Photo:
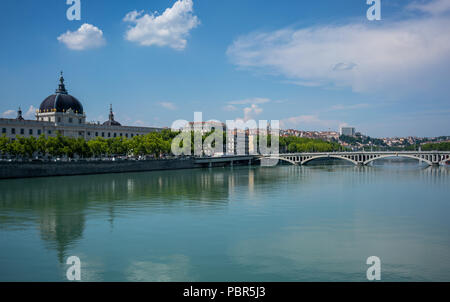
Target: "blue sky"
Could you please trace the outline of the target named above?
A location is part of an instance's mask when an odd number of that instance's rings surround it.
[[[151,0],[105,1],[81,0],[81,21],[69,21],[65,14],[69,7],[64,0],[4,0],[0,12],[0,28],[2,40],[0,51],[0,115],[10,117],[19,105],[32,118],[31,111],[39,106],[42,100],[56,89],[59,71],[63,69],[68,91],[82,102],[89,121],[107,120],[109,103],[113,104],[117,120],[127,125],[169,126],[177,119],[193,120],[194,111],[201,111],[205,120],[250,119],[279,119],[283,127],[304,130],[337,130],[342,125],[350,125],[370,136],[427,136],[450,135],[450,4],[448,0],[416,1],[382,0],[382,21],[368,21],[366,17],[368,6],[365,0],[271,1],[241,0]]]

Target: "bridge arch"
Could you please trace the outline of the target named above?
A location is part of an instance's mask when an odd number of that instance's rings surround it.
[[[446,157],[448,158],[444,158],[440,163],[442,165],[450,164],[450,157]]]
[[[294,161],[281,157],[269,156],[263,156],[259,157],[259,160],[264,159],[271,159],[278,160],[282,161],[287,162],[293,165],[298,165],[298,163]]]
[[[333,155],[329,154],[331,155],[322,155],[314,156],[301,162],[302,165],[314,160],[324,158],[332,158],[344,160],[348,161],[356,165],[358,165],[358,162],[349,158],[342,156],[337,155]]]
[[[382,155],[368,160],[364,162],[364,165],[370,164],[369,163],[380,159],[398,157],[409,158],[425,162],[429,165],[433,165],[434,164],[430,161],[416,156],[403,154],[399,154],[395,155],[393,154],[390,154],[386,155]]]

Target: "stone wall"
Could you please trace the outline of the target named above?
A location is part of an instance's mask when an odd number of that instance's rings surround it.
[[[201,166],[195,164],[191,158],[186,160],[160,160],[138,161],[107,161],[65,162],[0,162],[0,179],[17,178],[43,177],[54,176],[85,175],[92,174],[117,173],[136,172],[160,170],[187,169],[196,168]]]

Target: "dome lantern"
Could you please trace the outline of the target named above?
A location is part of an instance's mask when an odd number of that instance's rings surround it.
[[[82,104],[74,97],[70,95],[66,89],[64,81],[63,72],[61,72],[58,88],[56,89],[55,93],[47,97],[41,104],[39,110],[41,112],[58,112],[63,113],[70,109],[78,114],[82,114],[84,113]]]
[[[63,71],[61,71],[60,76],[60,83],[57,90],[54,92],[61,94],[68,94],[67,90],[66,90],[64,82]]]
[[[110,126],[120,126],[122,125],[118,122],[114,120],[114,115],[112,107],[112,104],[110,104],[110,107],[109,120],[103,123],[103,125]]]
[[[15,119],[20,120],[24,120],[23,116],[22,115],[22,111],[20,105],[17,113],[17,118]]]

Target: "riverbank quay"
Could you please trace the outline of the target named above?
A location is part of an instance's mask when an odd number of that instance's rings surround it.
[[[0,161],[0,179],[30,178],[41,177],[66,176],[118,173],[143,172],[149,171],[206,168],[238,165],[245,165],[252,164],[252,156],[236,157],[204,158],[196,158],[192,157],[168,159],[132,160],[88,160],[66,161]]]
[[[119,161],[80,161],[62,162],[46,161],[40,162],[36,161],[26,162],[0,162],[0,179],[27,178],[58,176],[85,175],[98,174],[119,173],[138,172],[164,170],[189,169],[201,167],[195,163],[194,159],[166,159],[162,160],[139,160],[133,161],[129,160]]]

